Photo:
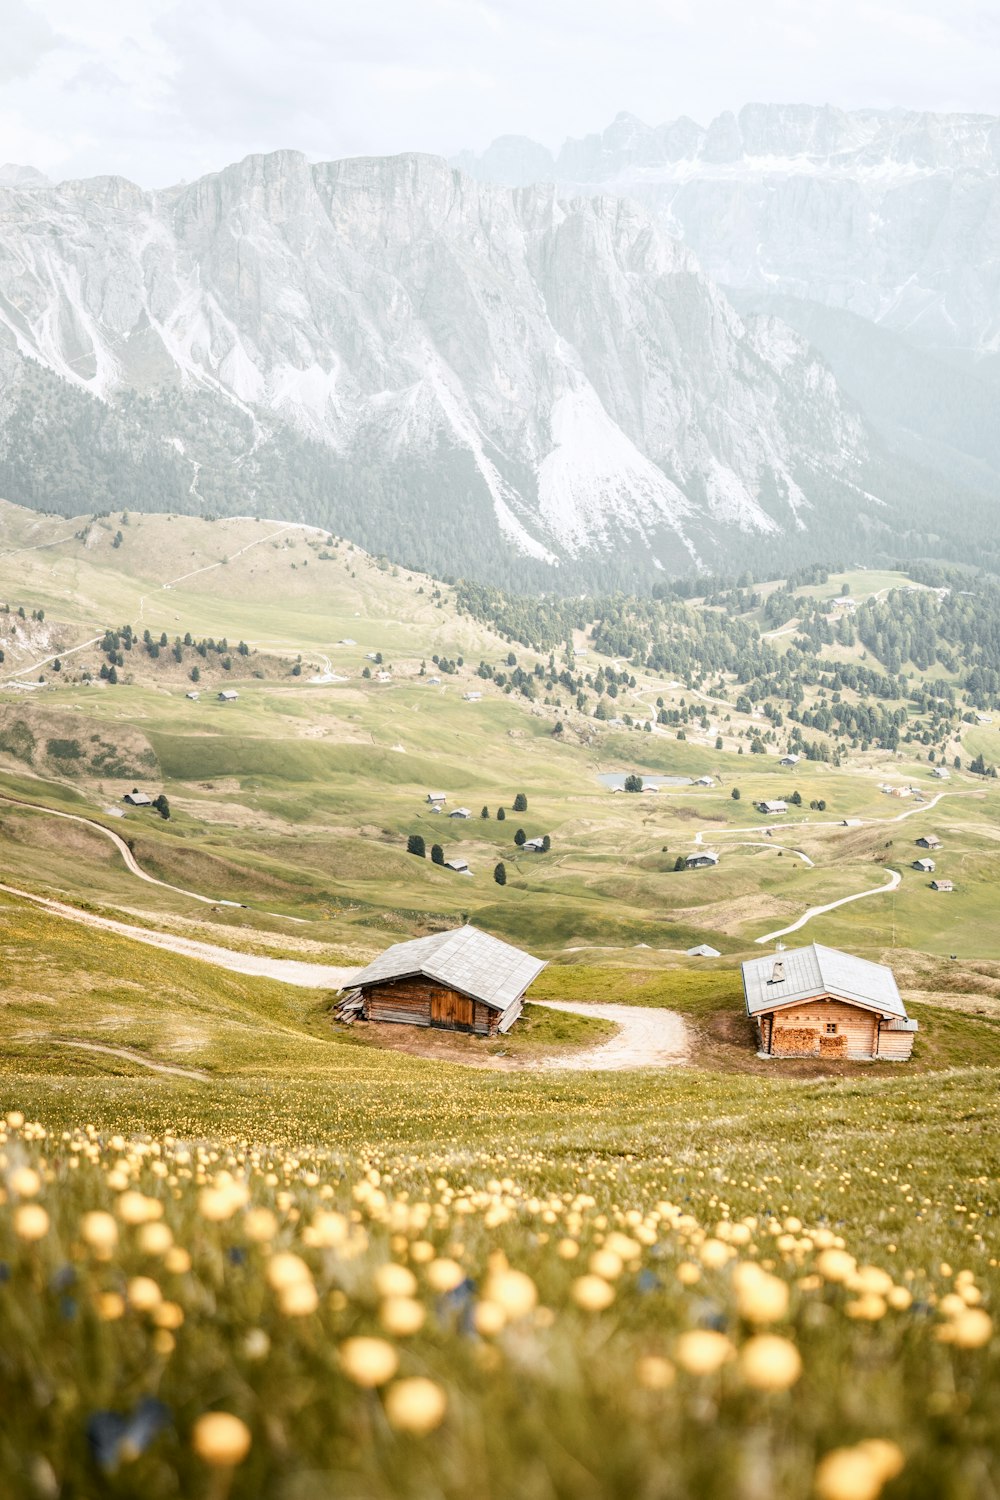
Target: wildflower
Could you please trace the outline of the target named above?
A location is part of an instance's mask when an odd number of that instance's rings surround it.
[[[387,1341],[377,1338],[360,1336],[347,1339],[339,1348],[341,1367],[348,1378],[356,1384],[364,1388],[372,1388],[386,1383],[395,1375],[398,1365],[398,1356],[394,1348]]]
[[[6,1123],[11,1130],[19,1130],[24,1124],[25,1118],[22,1112],[14,1110],[7,1113],[5,1117]]]
[[[437,1292],[445,1293],[454,1290],[465,1278],[465,1273],[455,1260],[448,1258],[440,1258],[432,1261],[427,1268],[427,1279],[430,1286]]]
[[[138,1247],[144,1254],[154,1256],[164,1255],[173,1243],[173,1236],[169,1226],[160,1221],[145,1224],[140,1227],[137,1236]]]
[[[239,1417],[227,1412],[209,1412],[198,1418],[192,1431],[191,1442],[193,1451],[205,1463],[214,1468],[232,1468],[243,1462],[250,1450],[252,1438],[249,1428]]]
[[[246,1203],[249,1195],[245,1185],[232,1182],[224,1182],[217,1186],[203,1188],[198,1198],[198,1209],[202,1217],[211,1222],[223,1222],[229,1219]]]
[[[172,1274],[183,1274],[189,1271],[192,1263],[190,1253],[182,1247],[174,1245],[166,1253],[163,1260],[164,1268]]]
[[[884,1317],[887,1310],[887,1304],[884,1298],[874,1293],[863,1293],[862,1295],[845,1304],[844,1310],[847,1316],[856,1320],[875,1322]]]
[[[538,1298],[537,1289],[532,1279],[525,1274],[516,1270],[508,1270],[493,1274],[488,1278],[485,1289],[486,1298],[500,1306],[509,1320],[514,1320],[525,1316],[535,1308]]]
[[[840,1282],[846,1282],[856,1272],[856,1262],[853,1256],[842,1250],[831,1247],[823,1250],[817,1259],[817,1269],[827,1281]]]
[[[750,1339],[741,1351],[739,1358],[739,1368],[745,1382],[754,1389],[769,1392],[777,1392],[789,1389],[799,1378],[802,1372],[802,1360],[797,1348],[790,1340],[771,1334],[760,1334]]]
[[[269,1353],[271,1345],[270,1338],[264,1330],[257,1328],[247,1331],[243,1341],[243,1354],[249,1360],[255,1362],[265,1359]]]
[[[566,1260],[574,1259],[580,1254],[580,1247],[577,1241],[566,1236],[557,1243],[556,1250],[560,1258]]]
[[[312,1273],[304,1261],[298,1256],[290,1252],[283,1252],[273,1256],[267,1267],[267,1279],[272,1288],[279,1292],[295,1283],[312,1283]]]
[[[870,1440],[852,1447],[832,1450],[819,1463],[815,1478],[815,1487],[819,1500],[876,1500],[886,1482],[900,1472],[903,1466],[903,1455],[895,1444],[882,1440]]]
[[[18,1238],[28,1242],[33,1242],[43,1239],[48,1232],[50,1225],[49,1217],[46,1211],[40,1204],[21,1204],[13,1214],[13,1229]]]
[[[718,1331],[698,1329],[683,1333],[677,1341],[676,1360],[687,1372],[698,1375],[714,1374],[725,1363],[734,1357],[735,1351],[727,1336]]]
[[[152,1278],[142,1276],[132,1278],[128,1283],[127,1288],[128,1301],[132,1307],[141,1312],[151,1312],[163,1301],[161,1289]]]
[[[570,1290],[573,1301],[581,1308],[587,1311],[602,1311],[611,1305],[615,1297],[614,1289],[608,1282],[598,1275],[591,1274],[577,1278],[572,1284]]]
[[[701,1270],[695,1263],[688,1261],[683,1261],[676,1267],[676,1275],[681,1284],[687,1286],[695,1285],[701,1278]]]
[[[411,1298],[417,1290],[417,1279],[407,1267],[393,1263],[388,1263],[377,1268],[373,1278],[376,1290],[380,1296],[387,1298],[392,1297]]]
[[[708,1239],[700,1248],[699,1255],[703,1265],[711,1269],[718,1269],[725,1265],[731,1257],[733,1252],[720,1239]]]
[[[35,1170],[26,1166],[21,1166],[13,1170],[8,1177],[8,1186],[13,1193],[22,1198],[28,1198],[36,1196],[41,1188],[41,1178]]]
[[[937,1336],[940,1341],[950,1343],[958,1347],[970,1349],[984,1347],[990,1340],[993,1333],[993,1325],[991,1317],[985,1310],[978,1308],[965,1308],[937,1331]]]
[[[478,1333],[487,1337],[498,1334],[506,1325],[507,1319],[504,1309],[496,1303],[487,1300],[477,1303],[473,1313],[473,1325]]]
[[[122,1193],[117,1204],[117,1212],[122,1221],[130,1225],[140,1225],[162,1218],[164,1210],[163,1205],[158,1199],[148,1197],[137,1191],[131,1190]]]
[[[437,1383],[424,1377],[412,1377],[397,1381],[390,1387],[385,1396],[385,1411],[389,1423],[395,1430],[416,1436],[422,1436],[436,1429],[444,1419],[447,1409],[447,1398],[445,1392]]]
[[[170,1410],[155,1398],[145,1398],[127,1415],[109,1411],[99,1411],[92,1414],[87,1423],[87,1439],[95,1461],[99,1467],[107,1473],[114,1473],[122,1462],[133,1461],[143,1453],[159,1432],[170,1424]]]
[[[426,1318],[426,1310],[420,1302],[410,1297],[389,1297],[383,1303],[379,1312],[379,1320],[384,1330],[392,1336],[401,1337],[415,1334],[422,1328]]]
[[[243,1229],[248,1239],[255,1243],[264,1243],[270,1241],[277,1233],[279,1227],[277,1218],[271,1210],[266,1208],[255,1208],[248,1211],[243,1220]]]
[[[668,1388],[674,1383],[676,1376],[675,1367],[668,1359],[654,1355],[647,1355],[639,1358],[636,1363],[635,1376],[638,1384],[648,1390],[663,1390]]]
[[[124,1298],[117,1292],[109,1291],[97,1295],[97,1309],[99,1317],[104,1321],[116,1321],[124,1315],[126,1305]]]
[[[789,1288],[785,1282],[763,1270],[751,1261],[737,1266],[732,1274],[738,1313],[748,1321],[757,1324],[766,1324],[780,1321],[787,1316],[789,1301]]]
[[[81,1220],[80,1229],[81,1237],[85,1244],[94,1251],[98,1258],[109,1259],[118,1243],[119,1234],[117,1222],[111,1214],[103,1211],[92,1211],[84,1214]]]

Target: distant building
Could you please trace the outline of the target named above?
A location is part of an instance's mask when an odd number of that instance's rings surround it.
[[[426,678],[427,685],[441,685],[442,679],[438,676],[430,676]]]
[[[713,958],[721,956],[720,951],[708,944],[700,944],[686,951],[686,956]]]
[[[469,819],[471,817],[471,813],[469,809],[462,807],[453,810],[448,814],[449,818]]]
[[[236,701],[239,695],[237,691],[229,689],[219,691],[217,695],[219,701],[228,703]]]
[[[152,806],[152,799],[146,793],[137,789],[133,790],[125,794],[121,800],[133,806],[141,807]]]
[[[186,693],[186,698],[193,701],[198,701],[200,697],[199,691],[191,690]]]
[[[446,801],[447,794],[439,791],[429,792],[426,796],[426,802],[430,804],[440,804]]]
[[[932,873],[935,869],[935,863],[932,859],[926,858],[918,858],[912,862],[912,868],[924,873]]]
[[[760,810],[767,815],[777,815],[787,813],[788,807],[786,802],[782,800],[766,800],[759,803]]]
[[[915,842],[918,847],[924,848],[932,850],[942,848],[941,841],[935,834],[929,834],[917,838]]]
[[[693,785],[703,787],[713,787],[715,784],[715,778],[711,776],[705,775],[694,781]]]
[[[931,888],[936,891],[951,892],[954,890],[954,885],[952,880],[939,878],[931,882]]]
[[[375,680],[382,683],[391,682],[392,680],[392,674],[382,669],[375,674]]]
[[[544,962],[467,924],[462,928],[406,942],[391,947],[357,976],[353,987],[362,995],[364,1019],[464,1031],[489,1036],[506,1033],[522,1013],[524,992],[545,966]]]
[[[445,867],[457,873],[471,876],[471,871],[467,861],[460,858],[456,858],[451,860],[445,861]]]
[[[931,772],[932,777],[942,780],[950,779],[950,773],[948,769],[942,766],[936,766]]]
[[[754,1023],[761,1052],[768,1056],[904,1060],[910,1057],[918,1023],[908,1018],[891,968],[819,944],[747,961],[741,965],[747,1014]]]
[[[522,847],[522,852],[544,852],[544,837],[535,837],[525,841]]]
[[[698,869],[712,867],[718,865],[720,858],[719,854],[713,851],[705,850],[698,850],[685,858],[685,869]]]
[[[463,694],[464,701],[471,702],[477,702],[481,700],[482,696],[481,692],[473,690],[474,691],[468,691]]]
[[[780,758],[779,765],[790,767],[797,765],[800,759],[799,754],[789,753]]]

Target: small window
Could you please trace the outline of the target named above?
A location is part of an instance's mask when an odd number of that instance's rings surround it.
[[[827,1022],[825,1025],[826,1034],[837,1034],[837,1023],[833,1022]]]

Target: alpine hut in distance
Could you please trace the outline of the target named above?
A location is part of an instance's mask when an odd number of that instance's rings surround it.
[[[545,966],[544,961],[469,925],[461,928],[393,945],[356,976],[351,989],[361,994],[363,1019],[442,1028],[489,1036],[506,1033],[521,1014],[525,991]]]
[[[816,944],[742,963],[742,974],[747,1013],[755,1025],[761,1053],[767,1056],[905,1060],[910,1057],[918,1023],[908,1018],[891,968]]]

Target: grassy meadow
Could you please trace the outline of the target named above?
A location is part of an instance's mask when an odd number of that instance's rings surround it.
[[[938,782],[920,744],[780,768],[777,754],[739,754],[760,719],[705,698],[705,725],[649,732],[594,722],[561,690],[531,702],[474,675],[479,661],[546,661],[457,611],[447,588],[280,523],[131,517],[113,547],[117,519],[67,521],[2,507],[0,598],[27,608],[7,632],[0,686],[0,1397],[0,1473],[11,1499],[356,1500],[605,1500],[987,1500],[998,1488],[1000,927],[996,920],[999,784],[960,769]],[[333,993],[239,974],[63,918],[29,897],[218,946],[341,966],[365,961],[394,941],[470,920],[547,958],[533,998],[662,1007],[682,1014],[694,1040],[688,1066],[628,1072],[543,1071],[530,1064],[601,1041],[607,1021],[534,1007],[500,1044],[461,1038],[449,1060],[394,1050],[333,1019]],[[911,1064],[776,1064],[757,1060],[743,1010],[738,962],[812,909],[884,885],[893,870],[899,888],[817,914],[785,942],[827,942],[893,965],[919,1032]],[[247,641],[250,656],[207,665],[195,702],[187,661],[141,658],[114,687],[80,680],[106,626]],[[640,718],[657,697],[678,706],[689,690],[642,671],[617,706]],[[713,780],[616,795],[598,778],[612,771]],[[1000,759],[1000,728],[963,724],[960,758]],[[901,574],[851,574],[821,587],[858,598],[897,585]],[[468,878],[405,852],[413,833],[470,863]],[[121,804],[131,785],[169,798],[170,818]],[[948,894],[911,867],[928,832]],[[802,805],[766,819],[753,803],[795,793]],[[714,870],[674,868],[699,847],[721,854]],[[524,855],[513,837],[549,835],[549,852]],[[104,829],[125,840],[148,881],[136,877]],[[470,819],[429,811],[431,789]],[[687,958],[699,942],[719,948],[718,960]],[[883,794],[885,780],[916,789],[906,800]]]

